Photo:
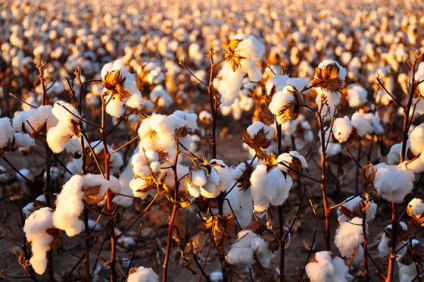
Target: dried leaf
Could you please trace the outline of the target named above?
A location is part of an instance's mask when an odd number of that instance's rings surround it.
[[[93,204],[97,204],[103,200],[105,196],[103,193],[103,195],[99,195],[101,185],[97,185],[93,186],[83,187],[82,190],[84,193],[83,199],[86,203],[90,205]]]
[[[236,54],[235,51],[238,45],[242,40],[232,40],[229,44],[225,50],[225,59],[230,63],[232,70],[233,68],[234,73],[240,66],[241,59],[243,59],[245,58],[241,56]]]
[[[193,247],[193,252],[196,254],[201,253],[206,244],[206,234],[204,231],[200,231],[198,234],[190,238],[190,241]]]
[[[316,85],[321,88],[327,89],[332,92],[340,92],[343,86],[343,81],[339,78],[338,77],[339,72],[339,68],[336,63],[332,63],[332,64],[327,65],[324,69],[316,68],[316,72],[315,77],[311,82],[312,85]]]

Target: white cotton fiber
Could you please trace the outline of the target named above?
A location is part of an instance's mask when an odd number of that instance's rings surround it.
[[[418,155],[424,152],[424,124],[420,124],[419,126],[415,127],[413,131],[411,132],[409,136],[410,144],[410,148],[412,152],[414,155]]]
[[[353,84],[347,86],[348,102],[350,107],[359,107],[366,103],[367,101],[367,93],[366,89],[359,85]]]
[[[363,218],[356,217],[351,220],[344,222],[337,228],[335,237],[334,242],[343,257],[350,258],[353,254],[355,249],[361,245],[363,241],[363,230],[362,226]]]
[[[0,121],[0,133],[1,131],[0,138],[0,149],[2,149],[8,145],[11,145],[14,135],[14,129],[9,118],[1,118]]]
[[[332,130],[333,132],[333,136],[339,143],[343,143],[347,141],[351,134],[353,129],[353,127],[348,117],[344,117],[342,118],[336,118],[334,121]]]
[[[50,244],[53,242],[53,237],[49,235],[46,231],[47,229],[54,228],[52,221],[53,214],[53,210],[47,207],[45,207],[33,212],[26,220],[23,230],[28,241],[32,243],[31,249],[33,254],[30,260],[30,263],[36,273],[41,275],[45,272],[47,265],[47,259],[46,254],[50,248]]]
[[[424,204],[421,199],[417,198],[413,198],[408,204],[408,213],[409,215],[414,217],[417,219],[421,218],[424,213]]]
[[[393,201],[396,203],[401,203],[406,195],[412,191],[413,186],[413,182],[415,179],[414,173],[401,167],[381,163],[373,167],[374,170],[377,170],[374,180],[374,187],[377,191],[383,198],[389,201]]]
[[[355,127],[359,136],[363,136],[367,134],[369,134],[373,132],[373,127],[372,122],[367,119],[365,119],[363,115],[359,112],[355,112],[352,116],[351,118],[351,122],[354,127]]]
[[[159,282],[159,276],[150,268],[145,268],[141,266],[134,269],[136,270],[128,276],[127,281],[128,282]]]
[[[328,251],[323,251],[315,254],[315,260],[313,263],[312,261],[307,264],[305,269],[307,275],[312,282],[326,282],[330,281],[335,282],[343,282],[347,281],[346,277],[348,272],[348,268],[340,257],[336,257],[332,258],[332,253]]]

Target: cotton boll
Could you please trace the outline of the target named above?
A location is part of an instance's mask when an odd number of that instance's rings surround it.
[[[223,106],[231,106],[236,98],[240,89],[245,73],[240,67],[234,72],[229,62],[224,62],[222,68],[218,74],[218,78],[219,76],[217,91],[222,95],[221,100]]]
[[[209,276],[209,280],[212,282],[222,282],[223,280],[223,275],[221,271],[216,271],[212,272]]]
[[[2,134],[0,134],[0,149],[2,149],[7,146],[10,145],[13,140],[14,134],[14,129],[9,118],[1,118],[0,121],[0,130]]]
[[[219,187],[220,191],[225,192],[228,188],[232,187],[230,185],[232,181],[232,178],[230,168],[221,160],[215,159],[211,159],[210,163],[217,172],[219,176]]]
[[[235,47],[235,52],[241,57],[251,59],[256,61],[261,59],[263,55],[265,47],[254,37],[255,36],[242,34],[238,34],[233,37],[233,40],[241,40],[237,45],[236,49]]]
[[[342,282],[346,281],[346,277],[348,273],[348,268],[344,262],[341,258],[337,257],[332,258],[332,253],[328,251],[323,251],[315,254],[315,261],[312,261],[307,264],[305,269],[307,275],[312,282],[328,282],[326,281]]]
[[[334,242],[343,257],[349,258],[353,255],[355,248],[359,247],[363,240],[363,231],[362,226],[363,218],[356,217],[349,221],[343,222],[338,228],[335,235]]]
[[[421,199],[417,198],[413,198],[408,204],[408,208],[407,209],[408,213],[411,217],[415,217],[417,219],[421,218],[424,213],[424,204]]]
[[[269,202],[266,198],[268,183],[267,166],[263,164],[258,164],[257,166],[251,175],[250,179],[251,185],[251,191],[252,197],[254,204],[254,210],[260,213],[265,211],[269,207]],[[270,194],[268,191],[268,195]]]
[[[70,138],[74,133],[74,129],[71,123],[60,123],[54,127],[50,128],[47,133],[47,137],[46,140],[50,148],[54,153],[58,153],[62,152],[65,148],[65,144],[70,140]]]
[[[30,263],[36,273],[41,275],[45,272],[47,265],[47,259],[46,254],[50,248],[50,244],[53,242],[53,237],[49,235],[46,231],[47,229],[54,228],[52,220],[53,214],[53,210],[47,207],[45,207],[33,212],[30,216],[26,219],[25,224],[23,229],[28,242],[32,242],[32,252],[33,254],[30,260]]]
[[[422,152],[419,156],[419,157],[405,163],[403,163],[407,169],[408,170],[414,173],[420,173],[424,171],[424,155]]]
[[[274,190],[272,186],[275,186],[275,194],[272,198],[268,198],[270,202],[273,206],[279,206],[283,204],[288,197],[289,196],[289,192],[293,182],[291,177],[290,176],[290,175],[285,176],[283,175],[278,167],[273,167],[268,173],[268,186],[267,191],[270,190]]]
[[[380,257],[384,257],[390,255],[390,244],[391,238],[389,238],[384,232],[378,246],[379,254]],[[401,251],[397,251],[397,256],[401,256],[406,252],[405,248],[401,248],[404,244],[404,242],[399,242],[396,247],[396,250],[400,250]],[[407,225],[403,222],[399,222],[399,226],[405,231],[409,230],[408,229]],[[386,230],[387,229],[390,231],[392,229],[392,225],[391,224],[386,226]]]
[[[108,101],[106,107],[106,111],[109,115],[120,118],[124,113],[125,111],[124,104],[126,104],[122,101],[118,99],[117,99],[109,94],[103,98],[107,101]]]
[[[83,186],[83,176],[79,175],[75,175],[69,180],[64,185],[61,192],[58,196],[56,202],[56,209],[53,216],[53,224],[57,229],[65,230],[67,235],[71,237],[78,234],[82,231],[83,227],[83,222],[78,217],[82,212],[84,205],[82,199],[85,193],[81,190]]]
[[[367,119],[365,119],[363,115],[359,112],[355,112],[352,116],[351,119],[351,123],[356,129],[357,133],[359,136],[363,136],[367,134],[369,134],[373,132],[373,127],[372,122],[371,122]]]
[[[414,155],[418,155],[424,152],[424,124],[420,124],[419,126],[415,127],[413,131],[411,132],[409,136],[410,144],[410,148],[412,152]]]
[[[348,98],[348,102],[350,107],[359,107],[366,103],[367,101],[367,92],[362,86],[354,84],[352,86],[352,84],[347,87]]]
[[[409,282],[414,280],[414,279],[417,275],[417,269],[415,264],[413,263],[406,265],[399,262],[401,261],[396,261],[398,262],[399,272],[399,282]]]
[[[320,88],[316,88],[317,94],[316,99],[316,103],[320,108],[321,106],[321,102],[323,102],[321,113],[321,115],[326,121],[331,119],[335,114],[336,109],[340,102],[341,96],[341,95],[337,93],[333,93],[325,89]]]
[[[341,143],[343,143],[347,141],[351,135],[352,133],[353,127],[348,117],[343,117],[345,118],[336,118],[334,121],[332,131],[333,129],[333,137]]]
[[[387,165],[383,163],[373,166],[373,170],[377,170],[374,180],[374,187],[381,196],[385,199],[389,201],[393,201],[397,203],[401,203],[406,195],[412,191],[413,185],[413,181],[415,180],[415,176],[413,172],[407,170],[400,167]]]
[[[80,115],[77,109],[72,105],[66,102],[62,101],[59,101],[54,104],[52,111],[53,115],[57,118],[59,122],[64,122],[68,123],[72,121],[78,124],[80,123]]]
[[[159,282],[159,276],[150,268],[145,268],[141,266],[134,269],[134,272],[130,273],[130,274],[127,279],[128,282]]]

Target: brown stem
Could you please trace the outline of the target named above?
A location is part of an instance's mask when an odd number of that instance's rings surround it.
[[[279,234],[280,240],[280,261],[279,265],[280,275],[280,282],[281,282],[285,281],[284,277],[285,261],[284,263],[285,257],[285,249],[284,222],[284,216],[283,207],[281,204],[278,208],[279,232],[281,233]]]
[[[362,210],[362,225],[363,241],[364,257],[363,262],[364,266],[364,270],[365,276],[366,281],[370,281],[368,265],[368,245],[367,238],[366,219],[366,211]]]
[[[324,238],[326,246],[326,251],[331,251],[330,236],[330,209],[328,203],[327,193],[326,188],[326,154],[325,133],[323,123],[323,119],[321,116],[321,112],[323,107],[323,103],[321,102],[320,110],[316,113],[321,139],[321,159],[320,163],[321,167],[321,180],[320,184],[322,196],[323,204],[325,219],[325,229]]]

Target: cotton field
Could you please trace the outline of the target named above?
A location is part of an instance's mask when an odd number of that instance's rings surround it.
[[[0,27],[1,60],[0,65],[0,247],[4,255],[0,267],[1,280],[9,281],[250,281],[421,281],[424,270],[424,203],[424,101],[424,4],[419,1],[364,0],[354,1],[226,1],[58,1],[21,0],[1,2]]]

